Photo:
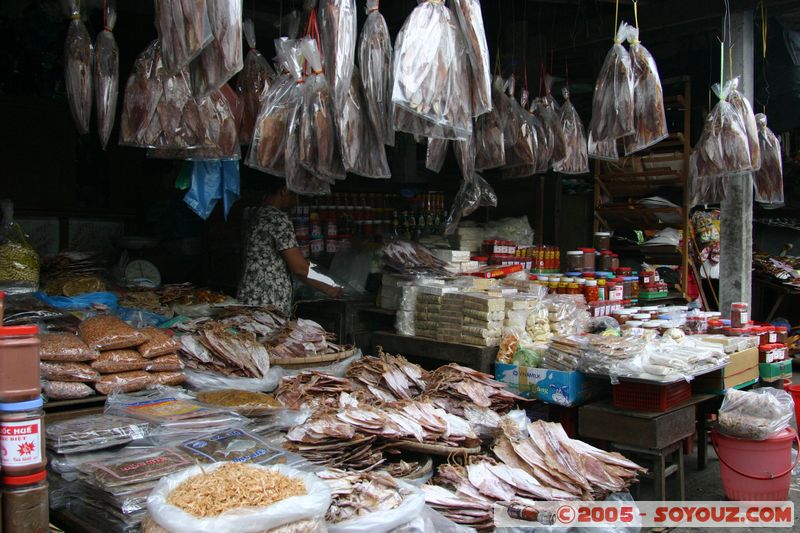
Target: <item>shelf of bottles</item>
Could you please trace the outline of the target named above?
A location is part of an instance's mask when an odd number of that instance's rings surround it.
[[[446,214],[444,193],[439,191],[426,191],[410,197],[388,193],[339,193],[321,197],[303,197],[300,204],[292,210],[291,215],[300,249],[306,257],[318,257],[324,254],[332,254],[352,248],[354,240],[379,243],[396,239],[417,240],[425,236],[443,234]]]

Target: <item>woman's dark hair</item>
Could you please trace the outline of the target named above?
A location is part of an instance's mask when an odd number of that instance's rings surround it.
[[[244,165],[240,165],[240,173],[242,182],[242,186],[245,190],[250,191],[261,196],[270,196],[276,194],[282,189],[286,187],[286,180],[282,178],[276,177],[250,168]]]

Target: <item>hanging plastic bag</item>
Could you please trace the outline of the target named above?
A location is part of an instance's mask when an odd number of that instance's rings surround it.
[[[95,104],[97,116],[98,131],[102,149],[106,148],[114,124],[118,96],[119,74],[119,54],[118,47],[112,32],[116,21],[116,12],[114,0],[108,0],[104,6],[104,30],[97,36],[94,72]]]
[[[250,144],[261,105],[267,94],[272,81],[275,77],[275,73],[265,58],[256,48],[255,30],[252,19],[246,19],[243,24],[245,37],[250,48],[245,58],[243,68],[237,78],[237,93],[242,101],[243,109],[242,118],[239,129],[239,140],[241,144]]]
[[[474,138],[463,141],[453,141],[454,153],[463,177],[472,176],[475,172],[476,148]]]
[[[633,110],[634,134],[624,137],[625,154],[629,155],[654,145],[667,137],[668,133],[661,83],[655,60],[647,49],[639,43],[639,27],[628,27],[627,38],[629,45],[629,53],[634,82]]]
[[[353,69],[355,65],[355,53],[357,34],[357,12],[355,0],[319,0],[320,36],[324,58],[324,68],[331,90],[334,108],[339,112],[350,86]]]
[[[219,200],[223,200],[224,214],[226,220],[232,204],[239,198],[240,190],[240,178],[238,161],[229,161],[210,160],[206,161],[191,161],[191,187],[184,197],[184,202],[200,217],[205,220],[210,216]]]
[[[455,232],[462,217],[468,216],[480,207],[497,207],[497,197],[493,188],[477,173],[473,173],[470,177],[463,179],[458,192],[455,197],[446,221],[445,235],[451,235]]]
[[[758,130],[752,108],[749,101],[738,91],[739,77],[736,77],[725,84],[730,87],[727,92],[728,96],[727,99],[739,115],[744,125],[748,143],[751,167],[751,170],[756,171],[760,168],[761,164]]]
[[[790,425],[794,414],[794,402],[791,395],[785,391],[767,387],[751,391],[741,391],[734,389],[728,389],[719,412],[719,424],[720,430],[727,434],[745,439],[764,440],[769,438]]]
[[[13,219],[13,203],[5,199],[2,203],[2,228],[0,228],[0,291],[10,294],[37,291],[39,282],[40,266],[39,256],[29,243],[20,226]]]
[[[406,123],[396,119],[395,128],[413,134],[429,137],[463,140],[472,135],[472,114],[469,82],[468,63],[464,56],[465,44],[452,13],[440,0],[423,0],[412,12],[403,25],[397,37],[395,50],[392,100],[394,104],[417,116],[423,120]]]
[[[533,146],[535,153],[535,172],[541,174],[546,173],[550,165],[554,148],[554,134],[546,126],[541,116],[541,110],[537,104],[529,100],[529,95],[527,90],[523,90],[520,102],[523,108],[528,108],[526,119],[532,132],[534,132],[535,137],[535,142]]]
[[[242,0],[206,0],[209,20],[214,38],[202,51],[198,58],[190,64],[190,69],[193,94],[199,97],[205,96],[218,89],[243,68],[242,25]]]
[[[444,139],[432,138],[428,139],[426,154],[426,168],[434,172],[439,173],[441,170],[446,159],[448,148],[450,144],[450,141]]]
[[[728,177],[700,177],[696,175],[696,169],[694,166],[694,160],[690,160],[691,190],[691,206],[704,205],[712,205],[719,204],[725,199],[725,193]]]
[[[507,100],[503,92],[503,79],[499,76],[495,76],[492,85],[492,110],[476,119],[475,124],[474,136],[476,147],[476,169],[481,170],[497,168],[505,165],[505,139],[504,134],[506,115],[508,108]]]
[[[615,36],[613,45],[607,54],[597,79],[594,91],[592,105],[592,118],[590,124],[590,129],[593,139],[601,142],[620,138],[634,133],[634,82],[630,55],[621,44],[628,34],[628,25],[622,21]]]
[[[125,94],[120,129],[120,145],[137,146],[146,146],[150,144],[147,133],[154,120],[157,126],[159,118],[155,114],[163,91],[162,81],[158,78],[157,72],[161,61],[160,42],[156,39],[139,55],[135,61],[132,71],[126,83]]]
[[[386,155],[385,147],[367,115],[367,107],[361,84],[361,76],[359,69],[355,67],[352,74],[350,88],[341,108],[339,124],[341,143],[342,160],[346,170],[362,176],[373,178],[390,178],[391,174]]]
[[[89,132],[92,103],[92,69],[94,62],[94,51],[90,36],[81,18],[79,0],[69,0],[70,21],[64,48],[65,82],[69,105],[78,133],[83,135]]]
[[[155,0],[155,25],[162,45],[164,57],[164,65],[169,72],[176,72],[186,67],[214,38],[208,16],[207,5],[208,0]]]
[[[503,169],[503,177],[526,177],[532,175],[536,172],[536,153],[538,142],[537,135],[529,119],[530,115],[514,97],[515,79],[513,74],[506,83],[507,96],[510,107],[504,135],[505,139],[505,147],[506,163]],[[527,91],[523,91],[523,101],[527,104]],[[510,145],[508,139],[512,139]]]
[[[489,55],[481,8],[480,0],[452,0],[451,5],[452,9],[455,14],[465,41],[470,66],[469,83],[471,90],[471,103],[473,116],[478,117],[492,110],[492,100],[491,77],[489,65]]]
[[[554,99],[548,99],[543,97],[535,99],[535,115],[542,121],[547,137],[547,142],[552,145],[552,152],[548,159],[550,166],[555,166],[564,160],[567,156],[566,147],[566,141],[559,116],[553,106]]]
[[[619,161],[619,153],[617,143],[617,139],[610,139],[598,142],[594,140],[591,129],[588,134],[587,147],[589,158],[611,161]]]
[[[392,82],[392,46],[391,37],[385,20],[379,11],[379,0],[366,0],[366,6],[367,16],[363,26],[358,46],[360,72],[366,103],[366,111],[369,119],[380,141],[384,144],[394,147],[393,107],[391,102]],[[346,141],[342,139],[342,146]]]
[[[690,158],[690,165],[698,177],[717,177],[750,171],[751,163],[749,143],[745,126],[741,116],[728,100],[732,86],[730,82],[722,86],[715,84],[711,89],[720,99],[706,120],[703,130]]]
[[[589,172],[588,159],[588,147],[583,124],[576,110],[569,97],[569,90],[566,86],[562,91],[564,101],[560,111],[560,120],[561,128],[564,134],[566,155],[564,159],[554,164],[554,171],[564,174],[584,174]]]
[[[775,205],[784,203],[782,161],[780,141],[767,126],[767,118],[763,113],[755,114],[755,119],[757,124],[760,147],[761,168],[753,175],[755,191],[754,199],[759,202]]]

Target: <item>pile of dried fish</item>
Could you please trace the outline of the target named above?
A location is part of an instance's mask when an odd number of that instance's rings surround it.
[[[90,121],[92,104],[92,68],[94,61],[94,49],[87,29],[81,18],[79,0],[69,0],[70,22],[65,43],[64,55],[65,73],[65,85],[71,112],[78,132],[82,135],[88,133]]]
[[[204,97],[219,89],[243,67],[242,31],[242,0],[207,0],[208,16],[213,38],[196,59],[190,65],[193,94],[198,97]]]
[[[207,0],[155,0],[155,24],[163,50],[165,67],[171,72],[176,72],[184,68],[214,39],[207,11]]]
[[[399,272],[410,274],[428,274],[436,276],[448,276],[450,275],[445,268],[446,264],[442,261],[434,256],[425,248],[417,243],[408,241],[394,241],[385,245],[383,251],[384,261],[387,266]]]
[[[249,144],[254,131],[257,117],[262,103],[275,76],[274,71],[262,54],[256,48],[255,30],[252,19],[245,19],[244,24],[244,33],[250,49],[245,58],[243,68],[237,79],[237,90],[243,106],[242,117],[239,130],[239,140],[241,144]]]
[[[630,27],[628,31],[629,52],[634,82],[633,109],[634,134],[624,137],[625,154],[628,155],[647,148],[666,138],[668,133],[661,82],[654,58],[648,50],[640,44],[638,27]]]
[[[358,45],[360,73],[366,104],[366,113],[380,142],[387,145],[394,146],[394,127],[392,121],[392,105],[391,100],[392,84],[391,80],[392,72],[392,43],[386,21],[379,11],[379,0],[367,0],[366,5],[367,14]],[[345,145],[346,139],[341,138],[341,144]]]
[[[506,385],[495,380],[491,375],[461,366],[455,363],[440,367],[428,375],[425,396],[440,401],[452,400],[456,402],[467,402],[480,407],[489,408],[498,413],[504,413],[511,409],[522,398],[506,390]]]
[[[569,97],[569,90],[565,87],[562,91],[564,102],[560,111],[560,121],[565,140],[566,155],[563,160],[554,164],[554,171],[565,174],[583,174],[589,172],[587,142],[583,123]]]
[[[288,359],[337,353],[343,351],[343,347],[331,342],[335,339],[335,335],[324,330],[322,326],[311,320],[299,318],[296,320],[287,322],[278,332],[266,340],[272,361],[277,364],[283,359]]]
[[[387,402],[418,397],[425,390],[428,373],[418,365],[409,362],[403,356],[386,354],[380,351],[378,357],[367,356],[351,364],[346,371],[346,376],[353,380],[354,388],[364,388],[379,401]]]
[[[412,494],[411,490],[401,487],[392,476],[382,472],[369,472],[351,473],[340,471],[326,471],[316,474],[327,483],[331,490],[332,501],[325,518],[328,523],[334,524],[369,514],[395,509],[401,505],[407,497]]]
[[[330,413],[317,413],[300,425],[293,427],[286,435],[287,441],[283,447],[289,451],[300,454],[309,461],[315,464],[325,465],[329,467],[360,471],[371,470],[385,461],[382,452],[378,449],[373,448],[376,437],[357,432],[353,426],[337,419],[335,415]]]
[[[767,126],[767,117],[760,113],[754,116],[757,122],[760,147],[761,168],[753,175],[755,190],[754,199],[759,202],[771,204],[783,204],[784,200],[782,160],[780,141]]]
[[[118,94],[119,74],[119,53],[116,41],[112,32],[116,21],[116,9],[113,1],[107,1],[104,7],[104,29],[97,37],[95,58],[94,79],[98,130],[102,148],[105,149],[111,133],[115,119]]]
[[[453,522],[474,528],[478,531],[495,531],[493,508],[495,502],[484,497],[474,489],[470,483],[460,483],[455,489],[451,490],[440,485],[426,484],[421,487],[426,497],[426,504]],[[448,471],[447,465],[441,465],[440,470]]]
[[[238,331],[233,331],[218,323],[211,323],[200,330],[198,336],[185,335],[181,337],[183,360],[189,368],[212,371],[230,376],[235,376],[255,378],[263,378],[269,370],[269,354],[266,348],[258,342],[256,336],[251,332],[242,330]]]
[[[275,398],[286,407],[292,409],[308,408],[315,411],[338,407],[341,393],[348,393],[353,392],[352,384],[349,379],[335,377],[321,372],[311,370],[299,373],[295,376],[284,376],[275,392]]]

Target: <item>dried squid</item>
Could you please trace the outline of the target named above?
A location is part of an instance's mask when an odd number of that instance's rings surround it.
[[[169,72],[174,73],[188,66],[214,38],[212,32],[207,9],[207,0],[155,0],[155,11],[156,17],[155,24],[162,46],[164,66]]]
[[[706,120],[704,128],[691,156],[690,167],[697,177],[716,177],[749,171],[751,167],[750,148],[745,124],[737,110],[728,100],[732,86],[729,82],[722,87],[717,83],[711,88],[720,99]]]
[[[750,103],[745,96],[738,92],[739,78],[737,77],[726,83],[729,87],[727,99],[739,115],[745,127],[748,142],[749,154],[751,165],[751,170],[755,171],[759,169],[761,165],[759,135],[754,114]]]
[[[549,166],[555,166],[566,158],[566,140],[561,125],[560,119],[553,105],[555,99],[537,98],[534,103],[535,107],[534,113],[541,121],[545,132],[547,136],[547,142],[552,148],[548,158]]]
[[[560,121],[565,140],[566,157],[554,165],[554,171],[565,174],[583,174],[589,172],[588,162],[587,141],[582,121],[569,97],[569,89],[565,87],[562,91],[564,102],[560,111]]]
[[[592,102],[592,116],[590,127],[593,139],[602,142],[623,137],[634,133],[634,81],[630,55],[621,44],[628,34],[628,25],[622,22],[615,36],[614,44],[607,54],[597,79]]]
[[[145,147],[152,144],[154,140],[150,134],[152,124],[157,128],[156,135],[160,132],[160,126],[156,111],[163,92],[163,86],[158,75],[161,63],[161,49],[159,40],[155,40],[138,56],[126,84],[120,130],[120,144],[125,145]]]
[[[628,155],[647,148],[666,138],[668,134],[661,81],[654,58],[648,50],[639,43],[639,28],[629,27],[627,39],[630,45],[629,52],[634,81],[634,134],[624,137],[625,154]]]
[[[87,29],[81,18],[79,0],[69,0],[71,18],[65,43],[64,55],[66,91],[71,112],[78,132],[82,135],[89,132],[92,103],[92,68],[94,61],[94,49]]]
[[[116,12],[113,0],[106,3],[104,11],[104,30],[97,36],[95,57],[94,80],[98,130],[102,148],[106,147],[114,124],[118,94],[119,74],[119,54],[117,44],[112,32],[116,21]]]
[[[476,169],[482,170],[502,167],[505,163],[505,143],[504,132],[508,106],[506,97],[503,93],[503,79],[499,76],[495,76],[492,85],[492,110],[476,119],[474,134],[476,146]]]
[[[381,142],[390,146],[394,146],[394,132],[391,97],[392,87],[392,42],[386,22],[378,9],[380,0],[367,0],[367,17],[363,27],[358,47],[360,72],[366,103],[366,109],[369,119]]]
[[[340,131],[342,160],[346,170],[362,176],[373,178],[390,178],[391,174],[386,155],[385,147],[367,115],[367,107],[361,84],[361,77],[359,69],[355,66],[351,79],[351,85],[340,111],[339,127]]]
[[[753,176],[755,191],[754,199],[758,202],[773,204],[784,204],[784,198],[782,164],[780,141],[767,126],[767,117],[760,113],[755,115],[755,119],[758,126],[758,132],[760,147],[761,167]]]
[[[509,105],[509,113],[504,131],[505,143],[505,158],[506,162],[503,171],[503,177],[526,177],[532,175],[536,172],[536,164],[538,140],[536,132],[529,119],[529,114],[514,97],[515,85],[515,79],[513,74],[506,83],[507,97]],[[523,92],[523,102],[527,103],[527,91]]]
[[[483,20],[480,0],[452,0],[451,5],[457,17],[460,28],[466,41],[466,48],[470,65],[470,78],[472,109],[473,116],[478,117],[492,110],[492,103],[491,76],[489,66],[489,54]]]
[[[192,62],[190,70],[193,91],[195,96],[202,97],[220,88],[238,72],[243,68],[242,23],[242,0],[206,0],[208,7],[208,16],[214,38],[202,51],[196,60]]]
[[[250,144],[261,105],[266,96],[271,83],[276,75],[265,58],[256,48],[255,30],[252,19],[246,19],[244,23],[244,33],[250,49],[245,57],[243,69],[237,79],[237,91],[242,101],[243,110],[239,131],[239,139],[241,144]]]
[[[320,28],[320,36],[322,43],[322,54],[324,54],[324,69],[327,75],[333,99],[334,107],[338,113],[349,90],[351,77],[355,63],[355,54],[357,34],[357,13],[355,0],[319,0]]]

